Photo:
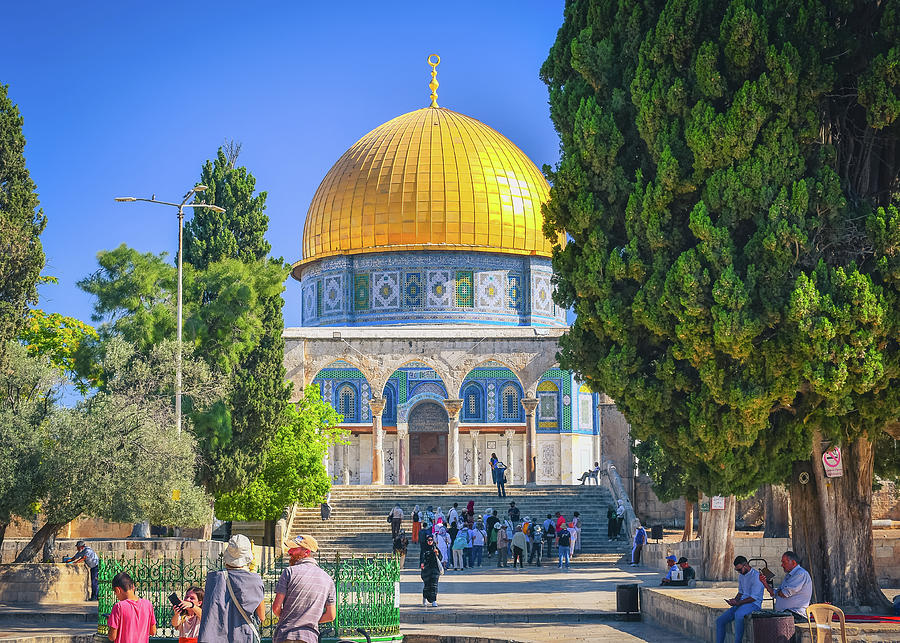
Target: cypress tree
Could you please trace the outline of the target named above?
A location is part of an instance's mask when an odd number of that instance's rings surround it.
[[[0,85],[0,361],[2,361],[9,341],[17,337],[25,322],[28,305],[37,302],[37,286],[44,263],[44,255],[40,238],[46,224],[45,216],[39,206],[38,194],[25,163],[24,149],[26,141],[22,131],[24,120],[17,107],[8,96],[8,85]]]
[[[541,73],[549,88],[551,115],[561,139],[561,161],[547,174],[553,185],[545,213],[547,234],[567,233],[570,243],[554,252],[558,304],[574,307],[578,317],[562,345],[561,360],[615,398],[639,439],[653,439],[678,454],[703,493],[745,494],[768,482],[789,482],[792,496],[794,547],[814,574],[817,601],[887,606],[875,577],[871,515],[874,443],[900,411],[900,212],[897,208],[900,128],[900,3],[776,2],[769,0],[665,0],[649,1],[573,0],[566,5],[564,23]],[[844,477],[826,481],[820,455],[829,444],[843,446]]]
[[[210,431],[214,437],[206,447],[200,475],[207,488],[218,496],[246,486],[259,474],[264,461],[266,448],[284,421],[285,406],[289,400],[291,388],[285,377],[281,284],[275,293],[257,298],[253,314],[261,320],[263,326],[258,342],[231,367],[231,391],[223,407],[215,410],[227,418],[206,418],[211,423],[229,426],[226,440],[218,439],[223,431]],[[287,272],[283,260],[266,257],[272,247],[265,239],[268,221],[265,211],[266,192],[255,194],[256,180],[245,167],[235,167],[236,149],[229,146],[234,151],[230,156],[220,147],[215,159],[204,164],[199,181],[208,188],[201,196],[204,201],[225,208],[224,214],[198,208],[192,220],[185,224],[184,258],[198,271],[204,271],[212,264],[235,258],[259,273],[270,273],[277,267],[282,283]]]

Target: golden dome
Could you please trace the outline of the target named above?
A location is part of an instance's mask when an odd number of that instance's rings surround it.
[[[301,260],[294,267],[329,256],[364,253],[417,250],[457,250],[495,252],[550,257],[552,245],[542,232],[541,203],[548,199],[549,187],[539,170],[517,146],[496,131],[477,120],[443,108],[427,107],[396,117],[363,136],[331,168],[314,194],[304,225]]]

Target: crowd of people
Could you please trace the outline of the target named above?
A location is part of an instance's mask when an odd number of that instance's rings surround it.
[[[423,606],[436,606],[437,589],[439,577],[446,572],[459,572],[493,565],[497,568],[506,568],[523,569],[526,564],[541,567],[545,556],[556,560],[559,569],[569,569],[571,560],[581,551],[582,518],[576,510],[568,520],[561,512],[548,513],[544,519],[524,515],[513,500],[502,515],[498,509],[486,508],[483,513],[476,514],[474,501],[470,500],[464,509],[455,502],[445,513],[441,507],[428,506],[423,510],[417,504],[412,510],[411,538],[402,526],[404,510],[397,504],[388,515],[392,531],[394,553],[398,555],[403,567],[411,544],[420,546],[419,565],[423,582]]]
[[[265,617],[264,587],[262,577],[249,568],[253,559],[252,543],[245,535],[234,535],[223,553],[225,569],[208,573],[204,587],[189,587],[182,599],[174,594],[170,596],[174,614],[170,623],[178,634],[178,643],[260,643],[260,626]],[[301,535],[284,544],[290,558],[290,566],[284,569],[276,583],[272,613],[278,620],[273,639],[274,643],[291,642],[318,643],[319,624],[333,621],[336,616],[336,590],[332,579],[314,560],[319,545],[312,536]],[[126,571],[113,577],[112,585],[116,600],[108,619],[108,639],[116,643],[148,643],[150,636],[156,635],[157,625],[153,604],[147,599],[137,598],[134,581]]]

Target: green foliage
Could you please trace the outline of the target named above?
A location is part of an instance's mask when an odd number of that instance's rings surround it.
[[[0,371],[0,524],[14,515],[28,515],[39,510],[48,523],[64,524],[83,514],[115,521],[135,522],[148,519],[160,524],[199,525],[209,520],[211,500],[194,482],[197,454],[190,433],[175,433],[172,405],[174,342],[164,342],[144,355],[117,337],[105,344],[100,366],[106,375],[103,389],[73,408],[58,407],[55,397],[62,378],[46,356],[31,356],[18,342],[11,345],[9,366]],[[185,360],[185,393],[197,408],[203,408],[225,392],[205,364],[188,356]],[[174,488],[182,493],[179,501],[171,499]]]
[[[247,486],[259,475],[269,443],[280,429],[291,389],[285,378],[282,306],[281,294],[288,269],[280,259],[265,258],[270,248],[264,237],[268,220],[264,212],[265,192],[254,196],[255,180],[245,167],[236,168],[221,149],[215,161],[205,163],[200,180],[208,187],[202,198],[226,209],[225,214],[199,209],[185,227],[183,291],[184,343],[227,381],[227,396],[201,409],[185,404],[201,454],[197,476],[205,488],[216,497]],[[108,338],[119,336],[145,350],[176,334],[176,271],[164,255],[143,254],[125,246],[97,255],[101,269],[78,285],[96,297],[94,321],[102,321],[100,339],[78,364],[90,365],[89,353],[97,353]]]
[[[216,503],[217,517],[228,520],[274,520],[279,518],[284,508],[294,503],[309,506],[321,502],[332,485],[323,461],[329,445],[344,442],[344,431],[336,427],[343,419],[321,396],[316,386],[307,387],[297,405],[290,404],[286,408],[282,423],[265,454],[265,461],[260,476],[243,489],[221,496]]]
[[[56,409],[55,400],[62,382],[56,370],[49,367],[48,359],[29,356],[25,348],[17,342],[10,342],[7,348],[7,361],[0,366],[0,525],[8,524],[13,516],[34,514],[34,503],[39,499],[42,489],[42,482],[39,472],[41,457],[41,435],[48,431],[51,419]]]
[[[578,318],[562,343],[561,361],[615,398],[639,440],[654,440],[662,450],[674,452],[701,492],[744,495],[765,482],[779,482],[789,474],[793,462],[807,459],[815,433],[837,443],[877,438],[886,422],[900,415],[900,228],[896,58],[900,31],[898,3],[839,4],[811,0],[786,11],[763,0],[662,0],[650,1],[574,0],[566,5],[565,21],[541,73],[549,88],[552,115],[563,149],[559,166],[547,171],[552,185],[550,202],[545,206],[545,232],[552,238],[565,231],[570,242],[554,251],[558,304],[574,308]]]
[[[150,520],[160,524],[201,525],[208,521],[211,501],[194,482],[197,452],[189,432],[176,433],[172,400],[174,381],[173,365],[177,348],[175,342],[165,341],[144,354],[117,337],[105,344],[101,365],[106,375],[104,389],[71,410],[62,410],[46,438],[40,470],[46,486],[40,505],[49,522],[65,523],[83,513],[116,521],[133,522]],[[204,363],[186,355],[184,361],[185,394],[196,408],[203,408],[224,393],[221,384]],[[180,501],[171,500],[174,489],[180,490]]]
[[[265,211],[266,192],[255,193],[255,177],[244,167],[235,167],[240,145],[228,144],[227,149],[219,148],[215,159],[204,164],[199,181],[208,187],[202,196],[204,201],[225,208],[224,214],[198,209],[185,229],[185,259],[197,273],[206,275],[196,329],[201,351],[207,361],[228,374],[232,385],[231,394],[216,411],[215,431],[209,434],[203,449],[208,455],[201,464],[201,480],[219,497],[246,486],[259,476],[268,450],[279,445],[270,445],[282,429],[291,389],[285,375],[282,306],[281,295],[288,268],[281,259],[266,258],[271,248],[265,237],[268,221]],[[258,512],[258,505],[246,507],[247,514]]]
[[[691,483],[689,473],[681,464],[681,458],[679,454],[668,451],[661,447],[655,439],[636,442],[633,444],[632,451],[637,461],[640,472],[649,475],[653,483],[653,492],[661,502],[670,502],[684,497],[693,503],[700,499],[696,485]]]
[[[123,244],[114,250],[98,252],[97,259],[100,268],[90,276],[77,282],[79,288],[95,297],[93,321],[103,323],[99,331],[103,338],[118,336],[135,345],[140,350],[146,350],[166,339],[175,338],[176,326],[176,270],[166,260],[166,254],[141,253]]]
[[[231,145],[228,150],[219,147],[215,160],[204,163],[199,183],[207,186],[207,190],[197,196],[197,200],[217,205],[225,209],[225,213],[218,213],[208,209],[195,209],[192,220],[185,223],[184,240],[185,261],[200,269],[229,257],[250,264],[265,258],[272,248],[265,238],[269,219],[265,212],[266,191],[254,195],[256,180],[245,167],[234,167],[239,147]]]
[[[45,260],[40,238],[46,224],[45,216],[40,208],[36,188],[26,167],[24,154],[25,140],[22,131],[23,119],[17,107],[8,96],[8,86],[0,84],[0,359],[9,341],[17,336],[24,322],[28,304],[37,303],[37,284]]]
[[[91,326],[77,319],[56,313],[46,313],[38,308],[29,311],[24,327],[18,336],[30,355],[46,357],[50,363],[61,375],[70,379],[82,394],[86,394],[89,389],[98,385],[100,374],[96,364],[91,363],[88,368],[80,368],[78,360],[86,345],[98,339],[97,331]]]

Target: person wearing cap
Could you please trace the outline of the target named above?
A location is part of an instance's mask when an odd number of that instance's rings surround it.
[[[273,637],[274,643],[291,642],[318,643],[319,623],[332,622],[336,617],[336,590],[334,582],[328,574],[319,567],[314,557],[319,548],[315,538],[308,535],[300,535],[285,544],[291,563],[282,573],[275,585],[275,597],[272,609],[273,614],[279,618]]]
[[[681,570],[677,565],[677,556],[671,555],[666,556],[667,572],[660,584],[663,585],[682,578]]]
[[[260,575],[248,569],[253,559],[252,544],[246,536],[238,534],[231,537],[223,554],[224,570],[211,572],[206,576],[204,602],[198,638],[198,643],[219,643],[224,640],[233,643],[260,643],[259,625],[265,616],[264,587]]]
[[[89,600],[94,601],[98,601],[98,589],[99,583],[98,578],[99,558],[92,548],[86,545],[85,541],[81,540],[76,542],[76,553],[71,557],[63,558],[63,562],[67,564],[74,564],[83,560],[85,565],[89,568],[91,587],[91,595]]]
[[[682,579],[680,580],[666,581],[664,578],[662,584],[670,586],[691,586],[690,582],[696,580],[696,571],[690,566],[686,557],[680,557],[677,562],[677,566],[681,569]]]

